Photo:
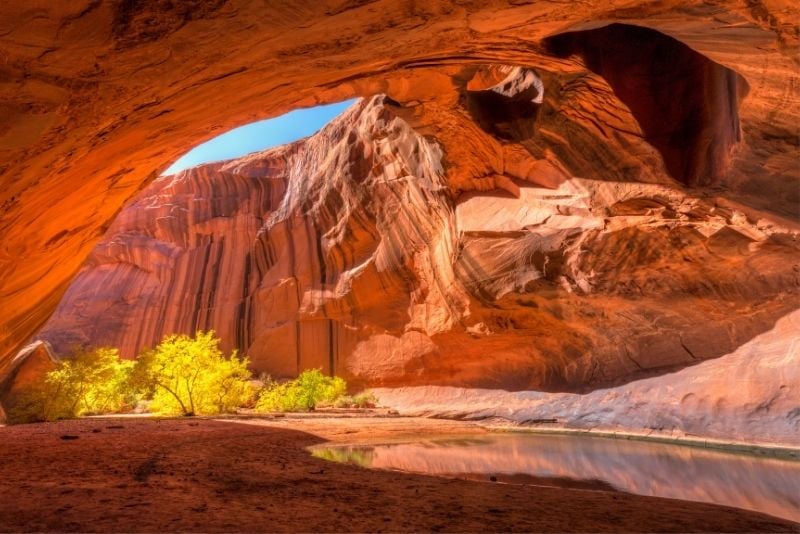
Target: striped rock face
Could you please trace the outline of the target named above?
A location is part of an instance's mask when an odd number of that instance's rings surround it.
[[[56,2],[32,0],[0,6],[0,360],[2,370],[31,339],[48,339],[62,355],[74,344],[118,344],[127,358],[169,333],[214,327],[227,345],[250,355],[255,370],[285,377],[315,366],[369,385],[437,385],[578,392],[659,374],[732,353],[798,307],[800,182],[798,173],[797,10],[792,2],[610,1],[583,3],[475,1],[373,2],[258,3],[241,0],[198,2]],[[225,129],[302,107],[355,97],[366,100],[313,137],[285,147],[159,179],[159,171],[187,149]]]
[[[570,174],[580,156],[572,143],[561,147],[540,132],[563,118],[554,110],[565,101],[539,102],[543,80],[531,69],[489,67],[479,70],[464,90],[466,113],[480,104],[486,129],[485,139],[516,155],[515,165],[529,169],[524,178],[509,170],[490,179],[507,185],[483,191],[458,191],[447,180],[445,145],[414,130],[412,111],[382,96],[363,100],[311,138],[232,161],[206,165],[157,180],[122,212],[67,292],[53,317],[38,335],[66,354],[72,345],[114,345],[129,359],[167,334],[214,328],[227,346],[249,355],[254,371],[287,378],[314,366],[367,386],[433,384],[493,388],[579,391],[665,372],[723,355],[767,329],[796,303],[797,277],[792,261],[798,247],[788,229],[760,224],[720,198],[699,198],[670,176],[641,131],[603,143],[616,160],[650,149],[653,159],[639,163],[638,180],[622,180],[609,164],[605,180]],[[563,156],[536,157],[539,146],[547,146]],[[439,113],[442,120],[457,119],[457,112]],[[607,91],[607,102],[625,108]],[[580,119],[573,119],[566,128],[578,128]],[[638,124],[627,112],[629,129]]]

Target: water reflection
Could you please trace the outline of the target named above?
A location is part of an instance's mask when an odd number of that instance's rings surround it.
[[[357,464],[364,467],[398,470],[419,473],[487,479],[491,476],[500,481],[569,485],[563,481],[578,481],[576,487],[612,488],[630,493],[720,504],[757,511],[800,522],[800,462],[658,443],[560,435],[502,434],[462,439],[426,439],[411,443],[379,445],[340,446],[314,450],[313,455],[330,460]]]

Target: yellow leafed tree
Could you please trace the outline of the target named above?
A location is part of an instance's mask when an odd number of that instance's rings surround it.
[[[169,335],[156,347],[140,355],[133,376],[134,383],[152,398],[151,411],[168,414],[199,415],[229,412],[248,403],[253,395],[247,358],[239,358],[235,350],[229,358],[225,356],[219,348],[219,340],[213,331],[204,332],[198,331],[194,337],[183,335]]]
[[[135,362],[120,359],[118,349],[104,347],[92,350],[77,349],[72,355],[59,362],[57,367],[46,375],[44,381],[26,392],[8,416],[12,422],[45,421],[77,417],[89,414],[98,414],[118,412],[135,402],[135,397],[129,383],[129,377]]]

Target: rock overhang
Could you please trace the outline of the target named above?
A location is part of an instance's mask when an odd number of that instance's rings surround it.
[[[320,5],[299,16],[231,1],[221,2],[190,17],[183,7],[139,5],[122,16],[111,3],[101,2],[87,10],[47,5],[8,6],[4,21],[13,27],[5,42],[9,103],[16,112],[5,115],[13,131],[3,152],[0,228],[3,234],[0,294],[4,302],[0,343],[7,356],[44,322],[93,245],[105,232],[121,205],[157,174],[156,170],[197,138],[198,109],[213,110],[199,130],[210,132],[213,125],[240,123],[255,112],[270,114],[293,106],[385,91],[404,108],[410,125],[441,142],[453,192],[502,188],[512,193],[538,172],[525,165],[525,154],[488,139],[466,121],[435,125],[436,106],[452,106],[463,66],[491,63],[533,67],[538,71],[575,71],[576,64],[542,53],[541,40],[559,32],[587,30],[584,21],[621,22],[658,29],[747,78],[753,90],[739,109],[744,141],[733,153],[727,182],[716,208],[724,219],[726,210],[765,225],[797,229],[797,199],[790,195],[799,178],[790,165],[798,150],[791,142],[798,95],[787,82],[797,65],[791,59],[798,42],[791,30],[797,15],[790,10],[744,7],[730,3],[704,9],[686,2],[621,7],[607,4],[565,11],[557,6],[501,6],[490,1],[461,8],[432,3],[408,14],[390,3],[343,7]],[[546,162],[557,170],[548,173],[548,184],[557,186],[566,176],[592,172],[585,159],[599,159],[629,180],[660,182],[664,177],[595,150],[582,157],[564,149]],[[247,50],[248,35],[230,38],[225,29],[244,20],[256,27],[279,29],[281,37]],[[641,144],[634,149],[637,160],[657,162],[658,156]],[[585,87],[606,97],[608,89],[601,80],[589,80]],[[215,42],[209,62],[196,63],[197,51]],[[563,133],[557,123],[538,132],[552,141]],[[579,92],[574,103],[558,112],[584,113]],[[257,66],[264,59],[276,82],[265,81]],[[447,139],[447,129],[466,128],[470,135]],[[554,166],[552,160],[574,160],[570,169]],[[325,30],[339,30],[333,43]],[[50,17],[33,16],[39,7]],[[697,206],[681,208],[690,216]]]

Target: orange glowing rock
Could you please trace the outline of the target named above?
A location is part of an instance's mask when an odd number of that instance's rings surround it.
[[[797,306],[798,158],[797,11],[789,1],[704,3],[675,0],[633,6],[620,0],[584,4],[473,2],[461,7],[442,0],[408,5],[392,0],[353,4],[327,0],[303,7],[234,1],[205,2],[190,13],[182,2],[83,4],[33,0],[0,6],[0,96],[0,366],[6,365],[45,323],[91,252],[86,273],[102,272],[114,307],[145,294],[159,295],[161,307],[131,300],[128,315],[89,298],[85,314],[56,315],[45,332],[83,332],[82,320],[114,334],[129,356],[168,327],[181,330],[212,326],[251,355],[257,368],[284,375],[306,366],[329,366],[363,383],[391,385],[423,383],[547,390],[590,388],[658,373],[731,352]],[[149,212],[137,201],[114,223],[121,209],[187,149],[231,127],[304,106],[381,93],[388,103],[340,123],[325,136],[259,157],[193,171],[201,189],[163,189],[181,198],[152,197]],[[111,225],[152,232],[100,244]],[[204,200],[202,186],[224,199],[217,204]],[[229,213],[241,200],[253,213]],[[80,278],[67,300],[83,292]],[[289,160],[304,167],[282,170]]]

